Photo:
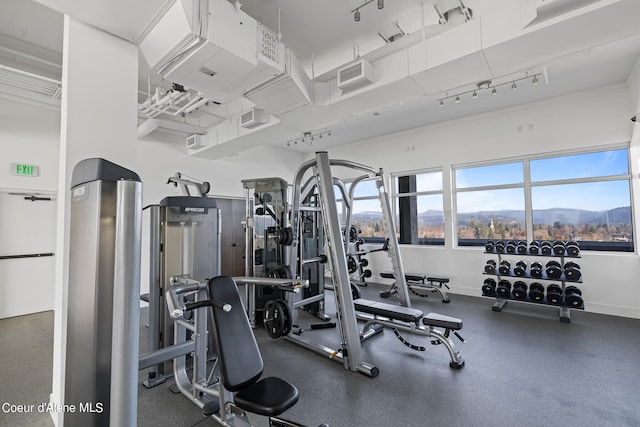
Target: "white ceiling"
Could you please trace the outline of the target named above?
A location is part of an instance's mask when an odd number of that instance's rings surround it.
[[[346,105],[365,113],[354,114],[347,120],[340,119],[331,125],[332,135],[313,145],[295,144],[289,148],[307,152],[416,127],[531,102],[586,89],[625,82],[640,56],[640,0],[547,0],[544,11],[551,24],[587,11],[585,19],[550,26],[540,38],[534,31],[512,42],[506,41],[497,48],[488,40],[481,41],[488,46],[478,57],[487,64],[486,73],[495,81],[508,80],[510,73],[528,70],[546,70],[549,85],[520,83],[517,91],[512,91],[506,86],[500,87],[497,97],[481,91],[475,100],[466,95],[458,105],[448,98],[443,108],[438,106],[439,98],[473,89],[481,79],[455,80],[455,73],[445,69],[440,77],[442,90],[392,102],[379,96],[350,101],[367,105]],[[335,69],[349,62],[359,55],[373,61],[447,30],[447,26],[439,25],[435,5],[441,12],[460,5],[460,0],[386,0],[383,10],[377,10],[376,1],[362,6],[366,0],[244,0],[241,9],[282,36],[282,42],[292,50],[309,76],[321,82],[335,78]],[[0,63],[49,77],[60,78],[63,22],[61,11],[104,30],[133,42],[139,41],[159,11],[171,5],[174,0],[97,0],[89,2],[81,0],[4,0],[0,17]],[[524,27],[533,17],[526,15],[546,0],[463,0],[463,4],[473,11],[473,20],[479,20],[486,28],[508,16],[515,26]],[[146,66],[141,59],[141,90],[146,92]],[[554,18],[554,3],[570,12]],[[361,5],[361,22],[355,22],[351,11]],[[408,33],[391,44],[382,39],[396,36],[401,30]],[[281,137],[267,142],[285,147]]]

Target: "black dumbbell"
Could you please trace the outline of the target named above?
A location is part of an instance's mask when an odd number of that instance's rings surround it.
[[[530,284],[529,289],[529,297],[532,302],[541,303],[544,301],[544,286],[537,282],[535,282]]]
[[[495,250],[495,243],[492,241],[488,241],[485,246],[485,251],[488,253],[493,253]]]
[[[530,275],[535,278],[541,278],[543,273],[543,265],[539,262],[536,261],[531,264],[530,269]]]
[[[506,245],[506,252],[510,254],[516,254],[517,242],[513,241],[509,241]]]
[[[528,250],[528,246],[526,241],[519,241],[517,245],[517,253],[522,255],[527,254]]]
[[[523,260],[519,260],[516,264],[513,271],[515,275],[516,276],[520,277],[525,276],[527,267],[527,263]]]
[[[488,278],[486,279],[485,279],[483,284],[482,289],[483,296],[495,297],[496,295],[496,281],[492,278]]]
[[[504,241],[497,241],[495,244],[495,252],[499,253],[503,253],[505,249],[506,245]]]
[[[537,241],[532,241],[529,245],[529,254],[534,255],[538,255],[540,252],[540,243]]]
[[[494,260],[488,260],[484,268],[485,273],[488,274],[495,274],[496,272],[496,261]]]
[[[575,308],[581,307],[583,304],[583,300],[581,290],[575,286],[567,286],[565,290],[565,301],[566,305]]]
[[[553,254],[557,256],[559,256],[564,255],[566,247],[565,246],[564,242],[557,240],[558,241],[554,241],[552,249]]]
[[[499,298],[507,299],[510,297],[511,283],[510,281],[503,279],[498,282],[496,289],[496,293]]]
[[[574,262],[569,262],[565,263],[564,268],[564,273],[567,280],[572,281],[576,281],[580,280],[581,276],[580,265]]]
[[[511,272],[510,271],[511,266],[509,261],[505,260],[504,260],[500,262],[500,265],[498,269],[500,274],[503,275],[507,275]]]
[[[514,298],[522,301],[526,300],[527,294],[527,285],[525,282],[521,281],[516,281],[513,285],[513,289],[512,293]]]
[[[546,270],[545,270],[548,277],[552,279],[558,279],[561,277],[562,273],[562,269],[561,265],[558,261],[552,260],[548,262],[547,262],[546,266]]]
[[[579,255],[580,251],[578,243],[574,241],[568,241],[565,246],[566,246],[567,255],[570,256],[575,257]]]
[[[554,305],[562,305],[563,297],[562,289],[559,285],[555,284],[550,284],[547,288],[547,303]]]
[[[540,246],[540,253],[543,255],[547,256],[552,254],[552,243],[549,241],[543,241]]]

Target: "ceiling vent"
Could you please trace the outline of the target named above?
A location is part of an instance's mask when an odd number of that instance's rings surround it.
[[[186,148],[191,150],[206,147],[208,144],[208,135],[193,134],[186,138]]]
[[[257,108],[253,108],[246,112],[241,114],[240,119],[240,124],[242,127],[251,129],[269,122],[269,117],[268,113],[263,110]]]
[[[374,75],[373,66],[368,61],[361,59],[356,62],[348,66],[342,68],[338,70],[337,83],[338,88],[342,90],[343,93],[361,88],[371,84],[374,82]]]

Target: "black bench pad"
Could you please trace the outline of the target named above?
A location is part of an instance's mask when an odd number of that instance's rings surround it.
[[[451,317],[435,313],[430,313],[425,316],[422,319],[423,324],[427,326],[432,326],[455,330],[460,330],[463,325],[461,319]]]
[[[387,317],[391,319],[417,323],[423,315],[423,311],[416,309],[402,306],[359,298],[354,301],[354,306],[356,310],[366,313],[376,315]]]
[[[427,277],[427,281],[432,282],[448,283],[449,282],[449,278],[428,277]]]
[[[408,281],[422,282],[426,279],[426,275],[414,273],[405,273],[405,279]],[[393,279],[395,278],[394,273],[389,271],[384,271],[386,272],[381,272],[380,275],[383,278]]]
[[[299,393],[296,387],[278,377],[267,377],[240,390],[234,397],[234,403],[240,408],[250,412],[265,416],[273,416],[278,415],[291,407],[298,401]]]

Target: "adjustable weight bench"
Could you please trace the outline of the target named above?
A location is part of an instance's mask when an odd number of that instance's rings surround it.
[[[412,349],[425,352],[425,347],[413,345],[400,335],[399,330],[433,338],[430,343],[434,345],[444,344],[449,352],[451,358],[450,367],[457,369],[463,368],[465,362],[450,337],[450,331],[464,343],[463,338],[456,332],[462,328],[462,320],[448,316],[434,313],[430,313],[425,316],[422,310],[359,298],[354,301],[354,307],[360,320],[366,321],[361,334],[362,341],[378,333],[381,329],[377,325],[391,328],[400,341]]]
[[[429,296],[418,291],[438,292],[441,294],[443,303],[449,303],[450,299],[444,290],[442,289],[443,285],[448,289],[450,288],[447,284],[450,280],[447,278],[433,277],[427,277],[426,275],[418,273],[405,273],[405,280],[410,291],[416,295],[423,297]],[[387,298],[398,291],[397,285],[394,281],[386,291],[379,292],[382,298]],[[380,277],[388,279],[395,279],[394,273],[391,271],[385,271],[380,273]]]

